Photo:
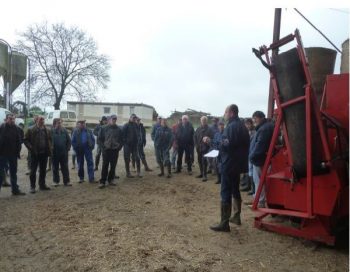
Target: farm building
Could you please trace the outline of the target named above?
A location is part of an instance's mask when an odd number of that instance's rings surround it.
[[[67,109],[75,111],[78,119],[85,119],[88,124],[97,124],[102,116],[107,116],[113,114],[117,114],[118,118],[118,124],[123,124],[127,122],[131,114],[135,114],[140,117],[144,125],[144,126],[148,127],[152,126],[153,120],[154,107],[145,104],[139,103],[121,103],[99,102],[87,102],[67,101]]]

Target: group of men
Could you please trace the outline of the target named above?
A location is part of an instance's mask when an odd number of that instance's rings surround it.
[[[226,127],[223,121],[216,118],[211,126],[208,125],[208,118],[204,115],[200,120],[200,125],[195,131],[188,117],[185,115],[170,129],[165,118],[158,117],[157,122],[152,129],[151,137],[154,142],[156,159],[160,169],[158,176],[163,177],[166,169],[168,179],[172,176],[172,167],[177,174],[182,172],[182,163],[184,154],[188,174],[192,176],[192,167],[194,160],[194,151],[196,149],[200,174],[196,177],[206,181],[208,172],[215,171],[218,178],[217,183],[221,183],[221,223],[210,227],[215,231],[230,231],[229,222],[241,225],[241,210],[240,175],[248,173],[247,183],[252,191],[248,192],[255,197],[255,190],[259,185],[260,177],[272,136],[273,130],[273,124],[265,118],[264,112],[258,111],[254,112],[252,119],[241,120],[238,115],[238,107],[233,104],[226,108],[225,113]],[[131,115],[129,121],[121,127],[117,125],[117,116],[102,117],[101,122],[93,131],[87,128],[84,120],[77,121],[77,126],[70,135],[67,130],[63,127],[60,119],[55,119],[51,130],[44,125],[44,117],[40,116],[35,119],[35,124],[29,128],[24,135],[22,130],[14,124],[15,116],[8,113],[4,124],[0,125],[0,190],[4,177],[4,172],[9,168],[11,185],[13,195],[24,195],[17,185],[17,160],[20,156],[22,142],[26,146],[30,155],[30,193],[36,193],[36,174],[39,166],[39,190],[51,190],[46,184],[46,168],[49,156],[52,160],[53,178],[54,185],[58,185],[60,181],[59,168],[62,173],[63,183],[66,187],[71,185],[69,176],[68,163],[68,153],[72,146],[77,159],[79,183],[84,182],[84,158],[87,165],[89,183],[95,183],[94,171],[98,170],[100,157],[102,154],[102,168],[99,188],[103,189],[107,184],[114,186],[117,178],[116,169],[120,150],[124,148],[124,156],[126,177],[133,178],[129,165],[136,166],[137,177],[141,177],[141,161],[145,167],[145,171],[152,171],[148,166],[144,150],[146,143],[146,131],[140,119],[135,114]],[[214,159],[209,159],[204,156],[213,149],[219,151],[218,157]],[[259,207],[265,206],[265,197],[263,189],[259,199]],[[97,149],[94,168],[92,152],[97,142]],[[170,149],[173,153],[170,158]]]

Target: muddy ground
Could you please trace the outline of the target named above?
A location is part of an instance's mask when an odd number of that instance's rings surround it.
[[[98,184],[78,184],[76,170],[71,170],[72,187],[57,187],[48,192],[39,192],[21,197],[11,196],[9,188],[2,188],[0,195],[0,271],[50,272],[61,271],[190,271],[327,271],[348,271],[348,250],[328,247],[294,238],[258,230],[253,227],[253,213],[247,206],[243,206],[242,227],[232,226],[231,233],[214,233],[207,228],[219,219],[219,186],[215,184],[215,177],[211,175],[207,183],[201,182],[193,176],[198,172],[198,167],[194,167],[194,175],[179,174],[170,179],[156,177],[157,169],[151,146],[147,146],[146,152],[151,166],[155,171],[151,173],[145,173],[143,178],[125,179],[123,158],[119,160],[118,171],[120,178],[116,187],[108,187],[102,191],[97,188]],[[26,151],[23,150],[22,158],[19,162],[19,183],[22,191],[29,192],[29,181],[26,175]],[[52,186],[52,175],[48,172],[47,183]],[[245,192],[242,196],[247,199]],[[95,177],[99,178],[100,172]]]

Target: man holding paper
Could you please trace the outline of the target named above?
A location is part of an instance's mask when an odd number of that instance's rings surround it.
[[[241,211],[241,197],[239,189],[240,174],[247,172],[248,166],[248,157],[250,140],[248,130],[238,116],[238,106],[233,104],[226,108],[225,115],[225,119],[229,122],[223,132],[223,138],[220,149],[220,154],[222,163],[221,170],[222,170],[221,177],[221,222],[217,225],[209,227],[214,231],[229,232],[230,230],[229,222],[230,222],[232,198],[233,196],[233,207],[234,213],[231,222],[240,225],[241,223],[240,215]]]

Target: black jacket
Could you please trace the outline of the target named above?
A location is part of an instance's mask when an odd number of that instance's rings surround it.
[[[188,146],[186,145],[193,146],[194,144],[194,131],[193,127],[191,123],[187,123],[187,125],[181,124],[178,127],[178,128],[176,132],[175,138],[179,146]]]
[[[129,122],[124,125],[122,130],[123,132],[123,142],[125,145],[132,146],[137,145],[138,141],[138,128],[136,123],[132,122]]]
[[[274,127],[273,123],[266,120],[263,123],[256,127],[256,132],[252,139],[250,144],[249,155],[249,160],[253,165],[258,166],[263,166],[265,162],[266,156],[270,145]]]
[[[201,126],[197,128],[194,137],[194,142],[197,152],[203,153],[207,153],[210,149],[210,143],[204,143],[203,140],[204,137],[208,137],[212,140],[214,136],[213,134],[214,134],[213,130],[207,125],[205,126]]]
[[[138,144],[144,146],[146,145],[146,131],[142,123],[141,122],[138,126],[137,124],[138,132]]]
[[[15,125],[11,125],[11,126],[5,123],[0,126],[0,155],[3,156],[14,156],[19,157],[21,149],[21,147],[23,139],[23,132],[20,128]]]
[[[222,161],[222,166],[230,168],[240,173],[244,173],[248,172],[248,160],[249,148],[250,140],[249,133],[243,122],[237,117],[229,120],[229,122],[225,128],[223,134],[223,141],[221,145],[220,154]]]

